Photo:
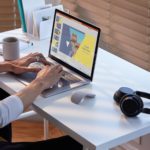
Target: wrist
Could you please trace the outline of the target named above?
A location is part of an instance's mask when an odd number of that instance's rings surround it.
[[[14,68],[13,69],[13,65],[8,62],[4,62],[3,65],[2,63],[3,69],[2,68],[3,72],[12,72]]]
[[[40,94],[44,89],[44,84],[40,79],[36,79],[32,81],[29,86],[31,86],[37,89],[38,93]]]
[[[40,95],[43,90],[43,83],[39,81],[36,79],[34,80],[27,86],[22,90],[16,94],[22,101],[25,109],[32,104],[32,103],[36,98],[39,94]]]
[[[7,72],[14,72],[15,68],[16,70],[16,65],[9,63],[6,64],[8,69]]]

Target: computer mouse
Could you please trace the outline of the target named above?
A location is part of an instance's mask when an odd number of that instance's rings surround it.
[[[87,98],[94,98],[96,95],[92,93],[90,93],[78,91],[79,92],[75,92],[71,97],[71,101],[76,104],[78,104],[82,102]]]

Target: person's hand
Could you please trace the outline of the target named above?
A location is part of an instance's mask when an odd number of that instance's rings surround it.
[[[36,78],[34,82],[42,83],[41,84],[42,90],[44,90],[55,85],[59,80],[63,72],[63,70],[61,66],[59,65],[55,65],[57,66],[45,66],[44,69],[43,69],[38,73]]]
[[[40,62],[44,64],[45,65],[51,65],[50,62],[47,61],[44,56],[40,53],[30,53],[30,54],[26,56],[13,61],[9,61],[9,63],[19,66],[27,66],[25,67],[30,66],[28,65],[34,62]]]
[[[22,90],[15,94],[20,98],[20,99],[22,102],[24,106],[24,109],[28,108],[39,94],[41,94],[42,91],[49,88],[50,87],[51,87],[56,84],[59,80],[62,74],[63,70],[61,66],[59,65],[55,65],[57,66],[45,66],[37,75],[36,79],[35,79],[27,86]]]
[[[9,68],[11,68],[9,72],[11,72],[15,74],[21,74],[27,72],[33,72],[37,73],[42,69],[38,68],[34,68],[24,67],[12,64],[11,63],[11,67]]]
[[[38,62],[44,63],[42,64],[47,65],[51,65],[45,58],[41,53],[32,53],[26,56],[13,61],[8,61],[7,63],[7,61],[4,63],[8,64],[9,68],[8,66],[9,70],[8,68],[7,71],[17,74],[21,74],[27,72],[39,72],[41,69],[38,67],[28,67],[31,63],[39,61]]]

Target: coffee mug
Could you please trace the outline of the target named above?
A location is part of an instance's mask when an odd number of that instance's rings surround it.
[[[2,43],[3,47],[3,54],[4,60],[9,60],[7,61],[11,60],[15,60],[19,58],[20,56],[19,44],[19,40],[15,37],[6,37],[8,38],[4,38]]]

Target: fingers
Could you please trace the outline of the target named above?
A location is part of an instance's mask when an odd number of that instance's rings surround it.
[[[26,67],[14,66],[14,69],[11,71],[16,74],[21,74],[27,72],[35,72],[36,73],[40,71],[42,69],[38,68],[30,68]]]
[[[28,72],[33,72],[37,73],[42,70],[39,68],[26,68],[25,71]]]
[[[40,53],[36,55],[39,57],[39,62],[43,63],[45,65],[51,65],[51,63],[47,61],[45,57]]]
[[[32,68],[24,67],[20,67],[20,70],[18,72],[22,73],[29,72],[35,72],[36,73],[40,71],[42,69],[38,68]]]
[[[34,53],[30,55],[29,54],[31,64],[33,62],[38,62],[36,61],[43,63],[45,65],[51,65],[51,63],[46,60],[46,58],[42,55],[44,54],[38,53]]]
[[[44,64],[44,65],[48,65],[51,66],[52,64],[53,63],[49,62],[45,59],[40,59],[40,62]]]
[[[42,72],[43,73],[48,75],[49,77],[49,75],[55,77],[53,78],[58,78],[58,80],[61,76],[63,71],[63,68],[59,65],[55,65],[57,66],[45,66],[40,73]]]
[[[36,53],[38,52],[34,53],[31,53],[23,57],[18,60],[17,59],[16,65],[23,66],[27,66],[32,63],[35,62],[40,62],[44,64],[45,65],[51,65],[51,63],[47,61],[45,57],[40,53]]]
[[[62,73],[63,69],[61,65],[54,65],[56,66],[52,66],[51,69],[52,72],[61,73]]]
[[[57,73],[62,73],[63,71],[63,69],[61,65],[58,65],[56,68],[56,70],[59,72]]]
[[[36,58],[37,56],[42,60],[46,60],[44,56],[42,55],[44,54],[38,53],[34,53],[30,56]]]
[[[35,80],[39,81],[38,82],[40,81],[44,83],[43,85],[44,85],[43,89],[48,89],[46,88],[52,87],[58,82],[62,74],[63,69],[62,68],[60,65],[52,66],[48,66],[48,65],[44,67],[37,75]]]

